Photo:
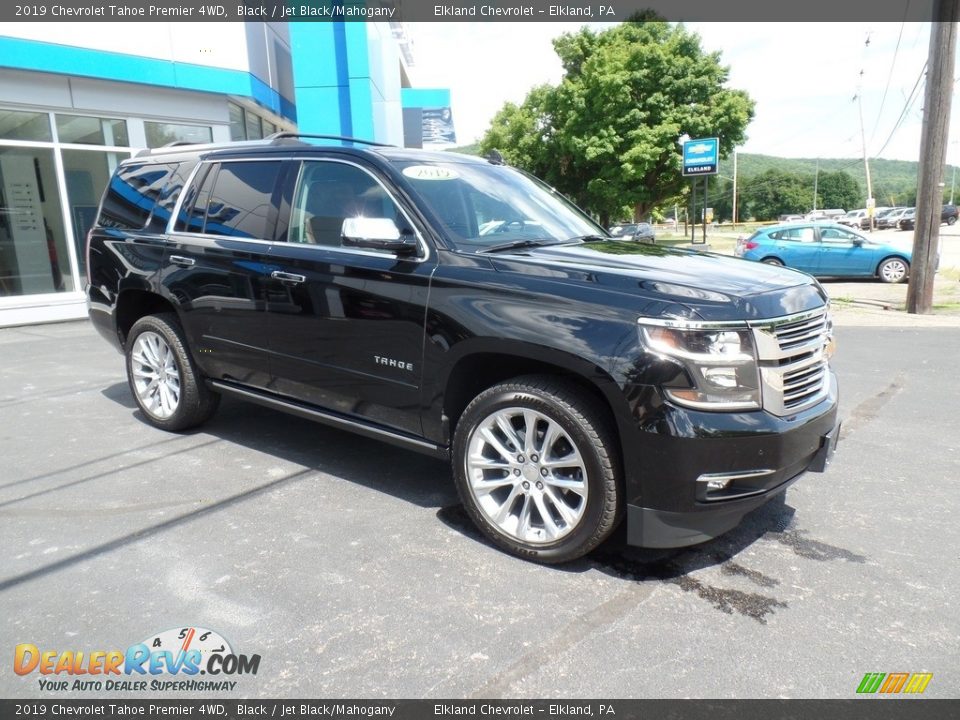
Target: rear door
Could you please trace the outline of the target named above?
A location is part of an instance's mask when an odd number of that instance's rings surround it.
[[[425,318],[430,276],[436,261],[421,238],[419,256],[399,257],[393,253],[342,246],[341,229],[345,217],[390,218],[402,231],[417,232],[376,171],[353,162],[333,159],[304,160],[284,191],[291,208],[281,219],[282,227],[270,254],[271,282],[267,307],[271,336],[273,390],[328,409],[417,435],[421,434],[420,391]]]
[[[166,294],[177,306],[197,362],[207,376],[265,388],[270,380],[266,302],[267,255],[276,225],[281,161],[269,159],[245,159],[202,163],[181,206],[170,241],[162,282]]]
[[[818,249],[816,241],[815,230],[813,226],[795,226],[785,228],[770,233],[770,237],[776,241],[776,254],[784,262],[786,266],[806,272],[813,273],[817,266],[817,260]]]

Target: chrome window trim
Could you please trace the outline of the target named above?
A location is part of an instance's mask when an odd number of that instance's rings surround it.
[[[308,162],[335,163],[353,167],[366,174],[377,183],[414,231],[422,255],[412,256],[402,256],[394,252],[339,246],[324,246],[307,243],[275,242],[274,245],[310,249],[317,251],[331,251],[335,253],[364,256],[369,257],[392,258],[408,262],[425,262],[430,259],[431,255],[429,244],[425,240],[416,225],[394,195],[375,174],[365,167],[357,163],[339,158],[321,157],[303,157],[294,159],[300,162],[300,166],[294,188],[290,212],[291,221],[295,209],[294,202],[298,195],[305,166]]]
[[[331,251],[335,253],[402,260],[406,262],[425,262],[431,258],[430,247],[395,196],[376,176],[364,167],[356,163],[336,158],[303,157],[291,156],[271,156],[267,157],[247,158],[242,157],[221,159],[213,158],[200,160],[190,173],[178,198],[164,232],[171,237],[171,241],[181,238],[188,238],[207,242],[226,239],[237,242],[248,242],[283,247],[309,248],[313,251]],[[352,166],[367,174],[380,186],[414,230],[423,257],[404,257],[392,252],[333,246],[321,246],[304,243],[293,243],[268,240],[174,230],[176,220],[180,214],[187,190],[192,187],[197,174],[204,165],[210,165],[215,163],[246,162],[251,161],[292,161],[300,163],[294,188],[293,199],[297,195],[305,162],[333,162]],[[294,208],[291,198],[291,217]]]

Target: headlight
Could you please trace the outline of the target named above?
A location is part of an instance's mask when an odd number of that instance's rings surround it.
[[[662,387],[667,397],[678,404],[697,409],[720,410],[755,409],[761,407],[760,382],[756,354],[751,330],[745,326],[678,321],[662,324],[641,319],[639,323],[641,340],[650,351],[678,362],[685,368],[688,382],[686,386],[671,385]]]

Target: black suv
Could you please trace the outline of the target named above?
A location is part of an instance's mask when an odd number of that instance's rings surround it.
[[[102,199],[98,220],[88,236],[88,305],[94,326],[125,355],[129,385],[146,421],[176,432],[208,420],[222,395],[233,396],[451,460],[456,487],[472,519],[493,542],[518,556],[560,563],[584,554],[606,539],[625,516],[629,543],[655,547],[687,546],[718,536],[810,469],[822,472],[838,438],[836,380],[827,363],[833,340],[826,296],[814,278],[788,269],[615,239],[554,190],[522,171],[482,158],[349,142],[334,143],[281,133],[262,141],[216,146],[173,147],[143,152],[118,166]]]

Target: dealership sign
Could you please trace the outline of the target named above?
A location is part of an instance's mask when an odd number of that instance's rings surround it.
[[[682,172],[683,176],[716,174],[718,170],[719,152],[719,143],[718,138],[703,138],[683,141],[683,167]]]

